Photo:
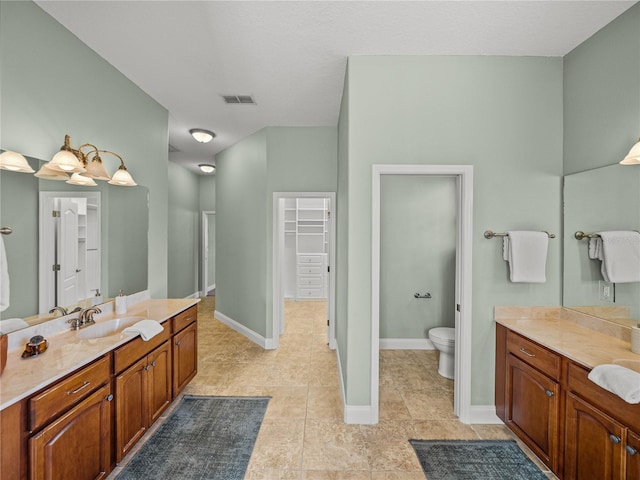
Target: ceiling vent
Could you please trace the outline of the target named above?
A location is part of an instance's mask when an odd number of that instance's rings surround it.
[[[222,95],[223,98],[226,104],[240,104],[255,105],[256,103],[251,95]]]

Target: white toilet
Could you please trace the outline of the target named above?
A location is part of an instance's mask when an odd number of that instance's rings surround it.
[[[449,379],[454,379],[455,357],[454,358],[455,346],[455,328],[445,327],[431,328],[428,333],[429,339],[439,351],[439,364],[438,373],[442,376]]]

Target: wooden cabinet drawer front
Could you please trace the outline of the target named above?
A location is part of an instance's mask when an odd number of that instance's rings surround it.
[[[298,258],[298,263],[302,264],[311,263],[321,263],[322,261],[322,256],[320,255],[299,255]]]
[[[173,320],[174,324],[174,333],[179,332],[187,326],[197,320],[197,306],[194,305],[188,309],[182,312],[175,316]]]
[[[171,321],[165,321],[162,325],[164,331],[145,342],[140,336],[136,338],[114,351],[114,367],[115,373],[119,373],[130,366],[135,362],[169,339],[171,335]]]
[[[560,376],[561,360],[560,356],[533,342],[509,330],[507,338],[507,350],[511,353],[555,380],[559,380]]]
[[[110,356],[105,356],[95,362],[30,399],[29,404],[30,417],[29,424],[30,431],[34,431],[82,399],[86,397],[109,380],[110,372]]]
[[[635,431],[640,431],[640,404],[629,404],[616,395],[600,387],[588,379],[589,370],[582,366],[572,362],[567,362],[567,389],[576,393],[585,400],[630,428]]]

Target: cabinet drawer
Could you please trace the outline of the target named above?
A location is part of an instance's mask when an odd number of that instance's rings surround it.
[[[115,373],[119,373],[130,366],[135,362],[169,339],[171,335],[171,321],[165,321],[162,325],[164,331],[145,342],[141,337],[137,337],[114,351],[114,369]]]
[[[299,266],[298,267],[298,274],[305,275],[320,275],[321,273],[321,267],[319,266],[311,266],[301,265]]]
[[[318,288],[298,288],[298,297],[301,298],[305,297],[314,298],[321,298],[322,296],[322,289]]]
[[[509,330],[507,337],[507,350],[515,356],[537,369],[546,375],[556,380],[560,379],[561,358],[560,356],[533,342]]]
[[[321,263],[322,261],[322,256],[320,255],[299,255],[298,258],[298,264],[315,263]]]
[[[309,286],[320,287],[322,283],[322,279],[319,277],[299,277],[298,280],[298,285],[301,286]]]
[[[173,318],[174,328],[173,332],[176,333],[180,331],[190,324],[197,320],[197,307],[195,305],[180,313]]]
[[[110,356],[106,356],[93,363],[30,399],[29,404],[29,429],[33,431],[39,428],[62,412],[86,397],[109,380],[110,372]]]

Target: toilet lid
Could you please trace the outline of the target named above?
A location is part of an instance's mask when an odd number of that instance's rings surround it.
[[[447,327],[438,327],[429,330],[429,335],[434,337],[441,341],[445,341],[453,343],[455,340],[455,328]]]

